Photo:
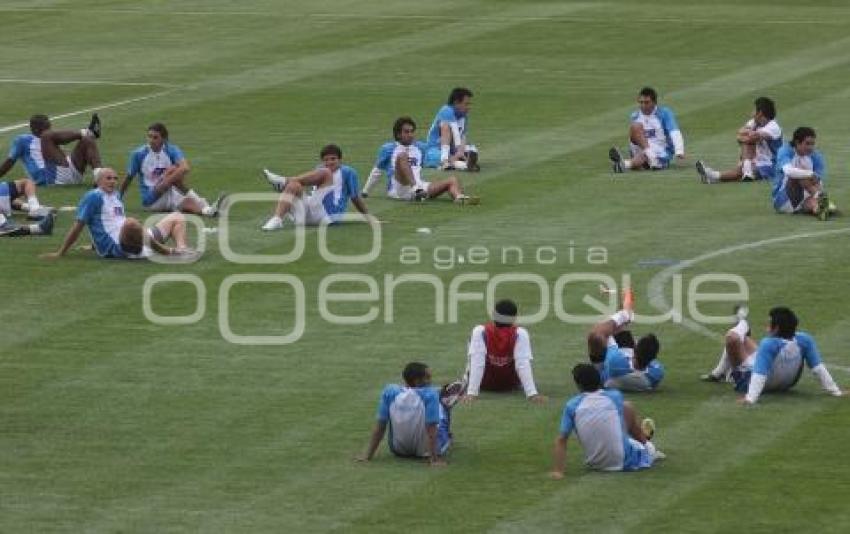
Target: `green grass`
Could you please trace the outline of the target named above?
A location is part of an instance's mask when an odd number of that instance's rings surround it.
[[[685,288],[699,273],[736,273],[748,281],[754,332],[772,305],[789,303],[816,337],[839,385],[848,383],[848,323],[841,306],[850,285],[847,234],[818,232],[849,229],[845,217],[828,222],[772,214],[766,184],[701,187],[691,166],[698,157],[722,168],[736,159],[733,135],[761,93],[775,97],[786,136],[798,125],[814,125],[829,163],[831,196],[846,210],[850,128],[847,118],[850,13],[841,1],[645,2],[369,1],[297,2],[12,0],[2,3],[0,127],[24,122],[31,113],[62,114],[165,91],[169,94],[104,110],[104,162],[121,169],[153,120],[164,120],[193,165],[193,183],[200,193],[265,191],[257,170],[267,165],[290,173],[313,166],[320,145],[336,141],[364,180],[395,116],[411,114],[424,133],[435,111],[455,84],[475,90],[470,136],[482,150],[483,173],[462,178],[483,200],[481,207],[461,209],[441,200],[416,207],[374,196],[367,204],[384,220],[381,256],[372,263],[350,267],[332,265],[319,258],[316,231],[308,230],[303,258],[288,265],[239,265],[224,261],[213,233],[205,257],[192,267],[100,261],[79,252],[52,264],[37,255],[57,248],[73,217],[62,212],[52,238],[0,240],[4,334],[0,339],[0,532],[50,531],[440,531],[597,532],[844,531],[847,523],[846,401],[827,398],[808,373],[792,394],[766,397],[756,409],[740,409],[731,390],[695,380],[716,361],[721,326],[711,324],[712,338],[670,321],[655,327],[669,373],[659,394],[630,398],[659,424],[658,443],[669,459],[652,471],[604,475],[583,469],[579,447],[571,440],[566,481],[552,482],[545,476],[563,402],[575,392],[568,371],[584,357],[584,326],[565,324],[552,313],[531,327],[538,386],[552,401],[534,408],[518,395],[491,395],[454,413],[455,445],[446,470],[394,459],[384,449],[369,466],[351,461],[367,442],[380,389],[412,359],[429,362],[439,382],[454,378],[464,366],[466,336],[488,313],[481,302],[460,302],[456,321],[436,322],[433,288],[407,283],[396,288],[393,324],[386,324],[385,275],[434,274],[446,287],[461,274],[532,272],[550,282],[571,273],[631,274],[641,312],[656,313],[655,305],[673,295],[668,278],[650,303],[650,281],[665,268],[640,264],[650,258],[688,259],[735,245],[803,233],[815,236],[716,255],[681,271]],[[219,332],[219,286],[228,275],[283,272],[304,281],[307,325],[299,342],[284,346],[246,346],[227,343]],[[611,177],[605,153],[612,143],[624,145],[627,116],[639,86],[652,83],[678,114],[686,139],[688,163],[660,174]],[[142,315],[142,287],[147,276],[173,272],[200,276],[207,291],[204,319],[191,326],[156,326]],[[239,335],[283,335],[293,327],[292,292],[282,286],[238,285],[231,291],[230,325]],[[367,325],[331,325],[321,317],[316,297],[323,277],[346,271],[371,276],[378,282],[379,301],[336,304],[330,310],[361,315],[376,305],[379,318]],[[245,205],[233,210],[233,247],[241,253],[281,254],[293,246],[293,233],[261,234],[267,207]],[[153,292],[156,313],[191,314],[194,294],[186,284],[160,286]],[[329,231],[331,250],[352,254],[366,251],[370,230],[351,225]],[[459,264],[440,270],[449,246],[466,257],[475,245],[490,250],[486,265]],[[530,312],[540,301],[534,286],[506,283],[497,293],[512,295]],[[568,311],[590,313],[580,299],[595,283],[568,285],[563,298]],[[42,190],[43,203],[74,205],[84,188]],[[145,82],[152,86],[36,84],[8,80]],[[533,259],[538,247],[555,247],[558,261],[546,266]],[[502,246],[522,247],[524,263],[501,262]],[[587,264],[588,247],[607,248],[605,265]],[[416,266],[401,263],[404,247],[417,247],[423,256]],[[130,212],[142,216],[136,187],[126,201]],[[85,115],[58,120],[57,126],[79,128]],[[465,282],[462,291],[483,291],[486,282]],[[22,130],[0,133],[4,148]],[[725,312],[728,306],[704,304],[704,311]]]

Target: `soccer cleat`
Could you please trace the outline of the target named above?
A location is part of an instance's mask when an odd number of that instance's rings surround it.
[[[478,164],[478,153],[473,151],[466,151],[467,166],[467,170],[471,172],[480,172],[480,167]]]
[[[619,150],[615,147],[611,147],[608,154],[610,159],[612,163],[613,173],[624,173],[623,157]]]
[[[734,314],[738,320],[745,320],[748,316],[749,311],[748,307],[744,304],[739,304],[734,307]]]
[[[52,213],[48,213],[38,224],[40,235],[51,235],[52,233],[55,221],[55,215]]]
[[[277,230],[282,229],[284,225],[283,221],[284,220],[277,216],[272,216],[262,227],[262,231],[273,231]]]
[[[641,429],[644,435],[648,440],[652,440],[656,430],[656,426],[654,421],[650,418],[644,418],[641,422]]]
[[[97,140],[100,138],[102,133],[102,127],[101,122],[97,113],[92,115],[92,116],[89,124],[87,128]]]
[[[459,380],[445,385],[441,391],[440,400],[446,408],[450,408],[457,404],[460,398],[466,393],[467,383],[465,380]]]
[[[653,459],[654,461],[659,460],[663,460],[667,458],[666,454],[656,448],[652,453]]]
[[[750,174],[743,174],[741,180],[743,182],[751,182],[755,181],[755,178]]]
[[[815,211],[815,215],[822,221],[826,221],[830,216],[830,212],[829,207],[830,203],[828,198],[826,194],[821,194],[818,199],[818,203]]]
[[[0,237],[15,237],[25,235],[23,232],[23,228],[19,226],[8,220],[6,220],[0,227]]]
[[[188,248],[177,248],[173,250],[172,256],[179,258],[187,263],[193,262],[200,258],[201,254],[200,252],[194,249],[186,247]]]
[[[716,183],[719,181],[710,178],[709,173],[710,170],[705,164],[702,160],[697,160],[695,166],[700,178],[701,183],[706,184],[711,184]]]
[[[700,380],[704,382],[714,383],[718,383],[722,381],[721,378],[718,377],[710,373],[707,373],[700,376]]]
[[[360,197],[361,196],[363,198],[367,198],[369,197],[369,193],[364,189],[361,193]]]
[[[419,202],[423,202],[427,200],[428,196],[427,192],[423,189],[419,188],[414,191],[413,199],[411,200]]]
[[[35,210],[29,210],[27,214],[27,220],[37,221],[41,220],[49,214],[56,214],[56,208],[45,206],[41,206]]]
[[[275,191],[282,192],[286,185],[287,181],[285,177],[276,174],[264,168],[263,171],[263,175]]]
[[[209,216],[213,218],[218,217],[220,211],[224,206],[229,193],[221,192],[215,201],[210,205],[211,211]]]

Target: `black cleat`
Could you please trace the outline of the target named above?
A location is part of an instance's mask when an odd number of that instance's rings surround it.
[[[100,139],[102,130],[101,122],[97,113],[92,115],[90,122],[88,126],[88,130],[93,134],[96,139]]]
[[[610,159],[612,163],[612,168],[614,173],[624,173],[625,169],[624,167],[622,154],[620,152],[616,147],[611,147],[608,154]]]
[[[44,217],[38,224],[39,230],[41,231],[39,235],[43,235],[47,236],[52,234],[55,221],[55,216],[53,212],[48,212]]]
[[[480,172],[480,167],[478,163],[478,153],[473,151],[466,152],[467,167],[467,171],[472,172]]]

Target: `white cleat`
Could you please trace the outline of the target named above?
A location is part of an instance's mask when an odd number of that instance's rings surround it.
[[[262,231],[273,231],[282,229],[284,225],[283,219],[277,216],[272,216],[262,227]]]
[[[265,178],[276,192],[282,192],[286,185],[287,179],[283,176],[273,173],[267,169],[263,168],[263,174]]]

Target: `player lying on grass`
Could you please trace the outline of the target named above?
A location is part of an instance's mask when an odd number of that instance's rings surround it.
[[[447,453],[452,442],[451,423],[451,408],[456,404],[463,387],[462,382],[453,382],[439,390],[431,386],[431,372],[427,365],[417,362],[410,362],[404,369],[402,375],[405,385],[388,384],[382,391],[377,414],[377,421],[372,433],[370,441],[364,454],[357,457],[357,461],[370,461],[374,456],[387,430],[389,430],[388,445],[391,452],[396,456],[410,458],[428,458],[430,466],[440,466],[445,465],[444,457]]]
[[[823,184],[826,178],[826,167],[824,158],[820,152],[815,149],[816,131],[809,127],[799,127],[794,132],[790,142],[782,146],[777,156],[776,171],[776,178],[772,192],[773,206],[778,213],[801,213],[813,215],[825,221],[837,209],[830,202],[823,188]]]
[[[32,235],[51,235],[54,223],[54,216],[52,211],[41,207],[36,196],[36,187],[33,181],[28,179],[21,179],[16,181],[0,182],[0,237],[14,237]],[[26,197],[26,202],[25,206],[30,217],[39,221],[35,224],[17,225],[11,219],[13,203],[19,202],[19,197]]]
[[[674,113],[669,107],[657,105],[657,93],[652,87],[644,87],[639,91],[638,99],[639,109],[631,113],[631,123],[629,128],[630,158],[626,160],[615,145],[608,152],[615,173],[622,173],[627,170],[658,170],[668,168],[674,155],[680,159],[685,159],[684,139],[679,127]]]
[[[493,320],[483,325],[476,326],[472,331],[468,347],[467,389],[462,402],[471,402],[477,399],[481,390],[498,392],[513,391],[521,386],[528,400],[535,403],[544,403],[548,398],[539,394],[536,388],[532,368],[532,354],[529,334],[526,329],[515,325],[518,308],[512,300],[501,300],[495,306]]]
[[[728,182],[750,181],[764,179],[773,180],[777,153],[782,145],[782,131],[775,119],[776,115],[775,103],[768,97],[758,97],[754,103],[755,109],[752,116],[737,133],[737,140],[740,147],[740,156],[739,161],[735,168],[721,172],[708,167],[701,159],[696,162],[696,168],[702,182],[708,184]]]
[[[93,115],[87,128],[79,130],[54,130],[47,115],[38,114],[32,116],[29,121],[31,133],[19,135],[14,139],[7,158],[0,166],[0,178],[9,172],[20,158],[29,177],[39,186],[81,184],[87,168],[97,169],[102,165],[96,141],[101,135],[101,123],[97,114]],[[66,155],[60,147],[78,141],[70,155]]]
[[[775,307],[769,311],[768,335],[757,346],[749,336],[749,326],[746,320],[746,311],[738,310],[738,323],[726,333],[723,352],[717,367],[703,378],[709,381],[721,381],[728,372],[735,385],[735,390],[746,395],[738,400],[744,404],[756,404],[763,392],[784,392],[795,386],[802,374],[804,364],[808,366],[819,381],[824,390],[835,396],[845,395],[836,384],[822,361],[813,337],[807,333],[797,331],[798,320],[793,311],[786,307]]]
[[[472,92],[468,88],[459,87],[452,90],[449,96],[447,104],[439,109],[429,129],[427,149],[423,166],[430,168],[440,168],[444,170],[458,170],[479,171],[480,167],[478,163],[479,157],[477,147],[468,143],[467,137],[468,125],[468,114],[471,106]]]
[[[263,174],[275,191],[282,192],[273,215],[262,227],[262,230],[271,231],[283,228],[285,218],[291,220],[298,225],[316,226],[324,222],[329,224],[338,222],[346,211],[349,200],[364,217],[369,215],[365,202],[359,195],[358,175],[354,169],[341,163],[343,153],[338,145],[330,144],[321,149],[320,154],[322,164],[313,170],[294,177],[286,177],[272,173],[268,169],[264,169]],[[316,188],[310,193],[305,195],[305,188],[312,187]]]
[[[656,336],[652,333],[643,336],[635,343],[632,333],[626,328],[633,318],[633,296],[630,289],[625,292],[623,308],[609,318],[595,325],[588,335],[588,347],[589,359],[600,374],[602,382],[605,387],[637,392],[653,391],[657,389],[665,375],[664,366],[656,359],[660,349],[660,344]]]
[[[196,253],[187,246],[185,217],[180,213],[175,211],[161,220],[154,226],[146,230],[139,221],[125,216],[124,206],[116,191],[118,174],[111,168],[100,168],[96,173],[95,178],[96,188],[89,191],[83,196],[77,209],[76,219],[58,251],[41,255],[47,259],[55,259],[66,255],[78,238],[84,228],[88,227],[94,249],[100,257],[134,259],[149,257],[154,250],[160,254],[191,257]],[[173,239],[175,247],[165,246],[169,238]]]
[[[652,441],[655,431],[655,423],[649,418],[640,421],[635,407],[629,402],[624,401],[622,393],[615,389],[603,389],[601,378],[595,367],[589,364],[577,364],[571,372],[580,392],[565,403],[553,453],[553,465],[550,476],[556,480],[564,477],[568,436],[574,431],[585,452],[585,464],[591,468],[606,471],[632,471],[651,467],[655,461],[665,458],[664,454],[656,449]]]
[[[471,198],[464,194],[458,179],[454,176],[441,180],[426,183],[422,178],[422,163],[426,148],[425,144],[415,140],[416,123],[409,117],[400,117],[395,122],[393,128],[394,141],[388,142],[381,146],[376,162],[362,191],[362,196],[366,198],[371,190],[378,182],[384,172],[387,176],[387,197],[400,200],[424,200],[428,198],[434,198],[446,193],[457,203],[477,203],[477,198]]]
[[[211,205],[188,186],[189,164],[180,148],[169,142],[169,134],[165,124],[157,122],[148,127],[147,134],[147,143],[131,152],[126,175],[119,188],[119,196],[123,198],[128,187],[134,178],[139,177],[139,182],[142,204],[145,210],[155,212],[170,212],[174,211],[211,217],[217,216],[225,195],[221,194]]]

